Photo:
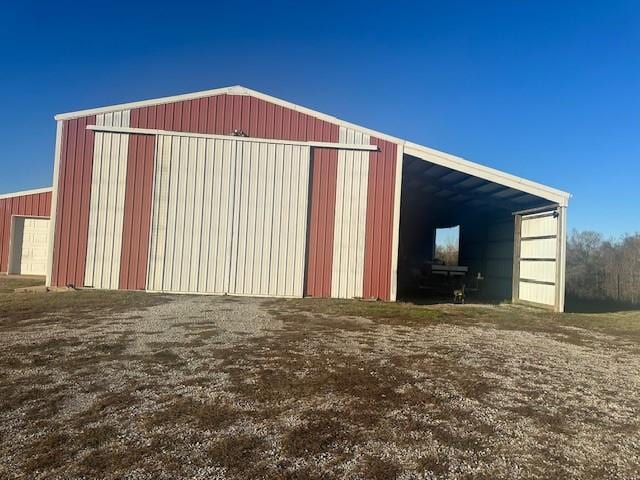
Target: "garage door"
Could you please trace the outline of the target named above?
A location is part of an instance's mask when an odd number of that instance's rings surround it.
[[[552,307],[556,305],[559,244],[558,238],[559,232],[559,215],[555,210],[528,215],[516,216],[516,234],[514,279],[514,299]]]
[[[221,139],[168,135],[159,135],[157,144],[150,251],[147,290],[192,293],[222,293],[279,296],[302,296],[303,292],[310,154],[310,147],[245,139]]]
[[[14,217],[12,225],[11,252],[11,264],[10,273],[26,275],[46,275],[46,269],[49,231],[49,219],[41,218]]]

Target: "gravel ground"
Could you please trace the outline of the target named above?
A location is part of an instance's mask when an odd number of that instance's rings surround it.
[[[308,300],[274,300],[234,297],[133,295],[123,301],[117,292],[104,301],[95,293],[61,293],[44,313],[24,312],[26,304],[40,300],[27,294],[0,307],[0,478],[235,478],[396,478],[400,479],[527,478],[640,478],[640,315],[636,312],[603,316],[555,316],[537,310],[508,306],[419,306]],[[90,298],[97,303],[90,309],[79,308]]]

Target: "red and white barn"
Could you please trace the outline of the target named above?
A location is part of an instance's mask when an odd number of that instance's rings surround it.
[[[0,195],[0,273],[28,275],[46,275],[49,245],[51,192],[51,187],[31,190]]]
[[[410,267],[421,247],[432,243],[434,227],[461,224],[461,260],[484,276],[496,295],[563,309],[566,193],[353,124],[238,86],[58,115],[47,283],[51,285],[172,292],[275,296],[358,297],[396,300],[399,272]]]

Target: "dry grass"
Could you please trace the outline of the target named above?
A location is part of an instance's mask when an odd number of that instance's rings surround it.
[[[390,479],[429,478],[638,478],[640,434],[640,380],[640,313],[634,312],[606,315],[561,315],[511,306],[421,306],[358,301],[172,297],[122,292],[74,292],[61,294],[0,294],[0,458],[0,478],[275,478],[294,479],[337,478]],[[256,316],[268,313],[281,323],[265,323]],[[252,331],[232,330],[236,318]]]
[[[15,289],[20,288],[37,286],[44,285],[44,277],[16,276],[8,276],[5,274],[0,274],[0,293],[12,293]]]

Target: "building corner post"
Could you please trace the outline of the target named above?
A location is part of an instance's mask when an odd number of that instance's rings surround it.
[[[556,301],[555,310],[560,313],[564,312],[565,306],[566,263],[567,229],[567,206],[559,206],[557,211],[559,215],[558,222],[558,250],[557,261],[556,284]]]
[[[54,160],[53,181],[52,186],[50,212],[50,219],[48,245],[47,255],[46,278],[46,286],[52,286],[52,278],[54,258],[54,253],[56,226],[57,201],[58,191],[58,187],[59,167],[61,155],[62,144],[63,124],[63,120],[57,120]]]
[[[392,261],[391,268],[390,291],[390,301],[397,301],[397,278],[399,239],[400,217],[401,194],[402,184],[402,175],[404,151],[404,144],[397,144],[397,150],[395,170],[394,204],[393,207],[393,221],[392,226],[393,230],[392,239],[392,253],[391,257]]]

